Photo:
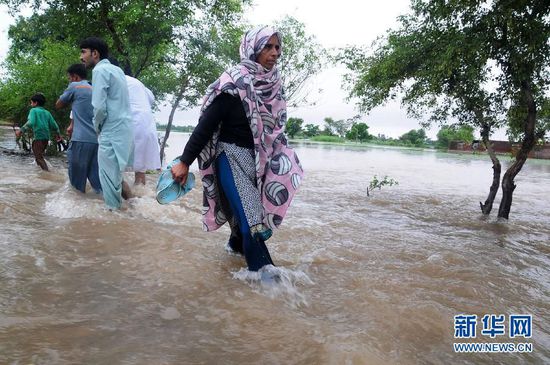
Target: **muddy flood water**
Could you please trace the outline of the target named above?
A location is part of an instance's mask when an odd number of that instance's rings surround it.
[[[51,172],[42,172],[29,156],[0,155],[0,364],[379,364],[550,364],[550,161],[528,160],[518,178],[509,222],[496,220],[500,191],[492,215],[483,218],[478,201],[484,201],[493,175],[488,157],[382,148],[366,148],[297,144],[296,149],[307,174],[282,226],[267,243],[283,282],[265,287],[245,269],[244,259],[223,250],[229,231],[225,227],[211,234],[201,231],[201,184],[177,202],[161,207],[154,198],[155,175],[148,175],[147,187],[136,189],[137,197],[125,203],[124,209],[114,213],[105,209],[102,200],[91,191],[81,195],[69,187],[64,158],[50,158]],[[452,344],[457,343],[530,343],[533,351],[522,353],[457,353]],[[532,337],[510,337],[508,323],[511,315],[532,315]],[[477,338],[456,339],[456,315],[477,315]],[[485,314],[505,315],[505,334],[494,337],[481,334]],[[375,174],[396,179],[400,185],[381,188],[368,197],[365,189]],[[188,135],[175,133],[170,138],[169,159],[179,155]],[[0,146],[14,147],[12,130],[0,128]],[[510,163],[510,157],[500,157],[505,167]]]

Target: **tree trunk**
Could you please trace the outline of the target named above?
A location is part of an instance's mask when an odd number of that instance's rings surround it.
[[[180,100],[181,102],[181,97],[177,97],[172,105],[171,110],[166,128],[164,137],[162,141],[160,152],[160,156],[161,162],[164,161],[164,152],[166,145],[166,143],[170,134],[171,128],[173,123],[173,119],[175,112],[179,106]]]
[[[492,168],[493,170],[493,181],[490,187],[489,194],[484,204],[480,202],[481,211],[484,215],[489,215],[492,209],[495,197],[498,191],[500,183],[501,165],[499,159],[497,158],[491,142],[489,140],[489,134],[491,128],[489,124],[483,124],[482,128],[481,133],[482,140],[486,148],[488,154],[493,164]]]
[[[524,123],[524,137],[519,150],[516,155],[516,160],[507,170],[502,180],[502,199],[499,208],[498,217],[500,217],[508,219],[512,203],[513,193],[516,187],[514,180],[515,176],[520,172],[523,165],[527,159],[529,153],[535,144],[536,106],[529,83],[524,81],[521,86],[524,95],[528,113]]]
[[[164,137],[162,141],[160,152],[160,156],[161,162],[164,161],[164,152],[168,138],[170,134],[171,129],[175,112],[179,106],[185,92],[187,88],[188,82],[188,77],[184,77],[180,88],[175,96],[174,101],[172,104],[171,110],[166,128]]]

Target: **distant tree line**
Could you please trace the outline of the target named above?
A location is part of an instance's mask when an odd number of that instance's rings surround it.
[[[437,134],[437,140],[435,143],[428,138],[424,129],[413,129],[405,133],[396,139],[380,134],[377,136],[368,133],[369,127],[365,122],[360,122],[360,116],[356,116],[348,119],[338,120],[328,117],[324,119],[324,124],[322,127],[314,124],[304,124],[304,120],[300,118],[288,118],[286,125],[286,133],[291,138],[304,138],[320,142],[340,142],[351,141],[359,143],[367,143],[395,146],[416,147],[422,148],[427,147],[434,147],[443,149],[447,149],[451,141],[458,141],[472,143],[474,139],[473,128],[467,125],[461,126],[454,125],[450,126],[444,125]]]
[[[171,127],[171,131],[188,133],[192,133],[195,127],[195,126],[188,125],[184,126],[176,126],[172,125]],[[156,127],[157,131],[164,131],[168,128],[166,124],[162,124],[156,123]]]

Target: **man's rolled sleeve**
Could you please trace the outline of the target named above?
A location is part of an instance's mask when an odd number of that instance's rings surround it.
[[[68,104],[72,103],[74,98],[74,94],[75,88],[73,83],[72,82],[59,98],[64,104]]]

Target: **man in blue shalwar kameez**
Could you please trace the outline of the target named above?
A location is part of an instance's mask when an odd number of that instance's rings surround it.
[[[132,123],[127,84],[123,71],[118,67],[111,64],[108,59],[108,46],[102,39],[94,37],[88,37],[80,43],[81,53],[81,61],[88,68],[93,69],[92,76],[92,103],[94,111],[94,127],[98,135],[99,148],[98,153],[99,176],[103,192],[104,201],[109,208],[118,209],[122,206],[122,198],[128,199],[131,194],[128,184],[124,181],[122,174],[126,167],[132,165],[133,145],[133,136]]]

